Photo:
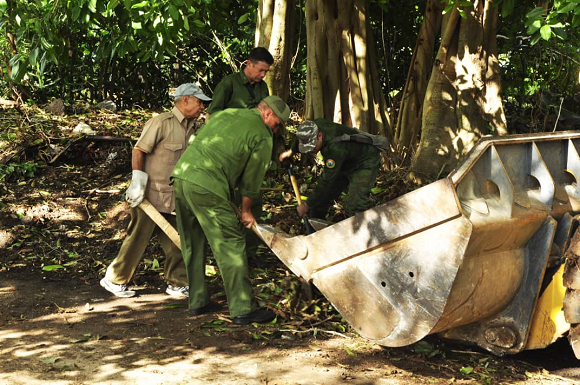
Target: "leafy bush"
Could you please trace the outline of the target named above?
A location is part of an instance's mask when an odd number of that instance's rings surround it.
[[[0,181],[6,180],[10,178],[32,178],[35,174],[37,167],[36,163],[32,162],[25,162],[23,163],[9,163],[8,165],[4,165],[0,164]]]

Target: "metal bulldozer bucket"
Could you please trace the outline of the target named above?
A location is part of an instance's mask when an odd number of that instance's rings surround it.
[[[446,178],[306,236],[292,236],[267,226],[259,226],[263,239],[283,263],[295,274],[314,284],[360,335],[379,344],[393,347],[411,344],[432,333],[476,344],[496,354],[515,353],[525,349],[533,314],[548,262],[553,259],[558,264],[570,238],[574,221],[572,216],[580,210],[580,191],[577,183],[580,172],[580,132],[555,133],[482,139],[457,169]]]

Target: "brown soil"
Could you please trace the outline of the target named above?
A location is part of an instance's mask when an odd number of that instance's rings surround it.
[[[32,177],[9,175],[0,187],[0,383],[13,384],[194,384],[198,383],[241,384],[331,384],[484,383],[567,384],[580,379],[576,360],[566,340],[559,342],[547,349],[500,358],[475,348],[459,345],[431,336],[414,345],[400,348],[385,348],[371,343],[358,336],[319,293],[310,302],[302,297],[298,280],[267,250],[263,249],[259,259],[253,262],[253,281],[261,304],[277,311],[278,317],[274,324],[237,326],[230,322],[227,311],[192,318],[186,311],[186,300],[167,297],[162,273],[163,254],[156,242],[152,242],[131,284],[139,292],[135,298],[115,298],[99,286],[99,280],[120,246],[128,220],[128,211],[122,196],[130,176],[130,146],[126,143],[80,141],[58,157],[58,161],[37,169]],[[266,193],[267,207],[272,215],[264,221],[288,231],[296,231],[294,209],[287,195],[277,190]],[[226,304],[219,275],[209,275],[208,280],[215,300]],[[271,186],[275,187],[281,175],[271,175]],[[292,191],[288,184],[284,184],[281,191]],[[208,271],[216,269],[210,258]]]
[[[96,280],[53,276],[20,268],[12,268],[1,273],[0,297],[3,305],[0,314],[0,360],[2,367],[0,383],[13,384],[121,384],[128,383],[151,384],[194,384],[198,383],[241,384],[332,384],[485,383],[568,384],[579,378],[577,370],[564,370],[565,365],[575,366],[570,349],[564,343],[546,351],[505,358],[499,358],[484,352],[434,340],[429,341],[437,346],[435,355],[421,354],[414,347],[396,348],[383,348],[348,333],[342,335],[326,333],[324,323],[303,333],[291,333],[292,326],[281,321],[273,326],[237,326],[230,323],[226,313],[189,318],[184,308],[184,300],[175,300],[162,293],[164,285],[139,287],[139,297],[124,299],[113,297],[99,287]],[[551,374],[541,367],[558,365],[560,369]],[[462,368],[475,368],[471,374],[461,374]]]

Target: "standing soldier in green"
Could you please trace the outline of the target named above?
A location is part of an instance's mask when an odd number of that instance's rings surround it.
[[[263,80],[274,61],[273,57],[265,47],[255,47],[250,53],[246,62],[241,71],[228,75],[219,82],[212,97],[212,102],[207,110],[206,119],[209,119],[210,115],[228,108],[241,108],[246,109],[255,108],[259,102],[269,95],[269,90],[265,81]],[[247,251],[250,261],[255,259],[258,246],[261,242],[255,234],[250,230],[246,229]],[[254,200],[252,212],[257,219],[262,215],[262,200],[261,195]],[[240,203],[240,197],[237,191],[234,200],[236,203]]]
[[[371,207],[370,192],[375,183],[381,163],[381,157],[379,149],[374,146],[370,137],[356,129],[322,119],[317,119],[313,121],[304,121],[297,129],[296,138],[291,149],[280,155],[280,161],[290,157],[296,152],[316,154],[320,150],[324,159],[324,169],[312,192],[308,197],[307,202],[300,202],[297,210],[300,216],[308,215],[314,218],[324,218],[332,201],[338,198],[342,192],[348,189],[345,209],[348,217]]]
[[[251,51],[245,64],[241,71],[227,76],[219,82],[212,96],[212,102],[207,110],[207,117],[219,111],[229,108],[255,108],[260,101],[270,94],[267,84],[263,80],[274,61],[273,57],[266,48],[260,47],[256,47]]]
[[[219,304],[211,301],[205,281],[205,237],[209,243],[223,279],[232,320],[236,324],[247,324],[253,322],[269,322],[276,316],[270,309],[258,309],[249,278],[249,271],[243,227],[250,228],[256,224],[256,220],[250,209],[254,198],[260,197],[260,188],[271,158],[274,133],[282,129],[290,114],[290,108],[277,96],[268,96],[253,109],[227,109],[215,114],[198,133],[177,164],[172,174],[175,196],[178,229],[189,282],[189,314],[194,316],[219,310]],[[239,189],[242,196],[241,218],[237,217],[231,205],[235,187]]]

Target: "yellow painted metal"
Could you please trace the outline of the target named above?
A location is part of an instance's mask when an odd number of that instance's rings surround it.
[[[539,299],[536,306],[532,321],[528,339],[525,349],[540,349],[546,347],[554,342],[570,329],[570,325],[565,320],[564,313],[562,309],[562,305],[566,289],[563,284],[563,274],[565,266],[563,263],[554,275],[550,283]]]

